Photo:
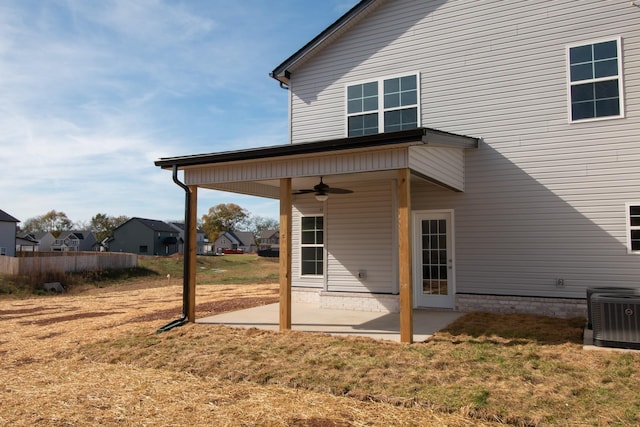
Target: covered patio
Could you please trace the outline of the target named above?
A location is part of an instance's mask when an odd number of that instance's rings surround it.
[[[322,333],[340,336],[359,336],[397,342],[401,342],[400,329],[400,313],[373,312],[320,308],[315,304],[295,302],[292,305],[292,319],[291,330],[298,331]],[[252,328],[275,331],[279,331],[279,308],[277,303],[258,307],[220,314],[204,318],[198,319],[196,323],[207,324],[218,324],[242,328]],[[431,338],[435,333],[461,317],[463,313],[446,310],[431,310],[417,309],[412,312],[414,325],[413,336],[413,342],[422,342]]]
[[[425,181],[456,192],[464,191],[464,150],[478,147],[479,139],[426,128],[418,128],[403,131],[357,137],[179,157],[163,158],[155,162],[156,166],[173,171],[173,181],[185,190],[185,221],[186,237],[183,321],[195,322],[195,276],[197,205],[197,189],[202,188],[276,199],[280,200],[280,299],[278,315],[278,330],[291,330],[295,323],[292,319],[292,231],[294,196],[304,189],[310,188],[322,178],[345,184],[356,181],[365,183],[383,180],[390,183],[388,205],[394,211],[387,226],[395,236],[393,244],[397,249],[392,256],[393,266],[386,271],[390,273],[388,293],[398,295],[400,313],[390,314],[389,319],[397,317],[397,324],[392,324],[402,343],[414,342],[413,258],[411,206],[411,182],[417,180]],[[327,273],[324,278],[326,287],[333,282]],[[184,183],[178,179],[178,170],[184,171]]]

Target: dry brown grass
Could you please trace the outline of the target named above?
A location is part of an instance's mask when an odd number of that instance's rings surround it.
[[[292,388],[352,398],[357,401],[386,403],[395,407],[428,408],[444,414],[465,414],[467,423],[478,423],[493,420],[512,425],[635,425],[639,422],[640,398],[638,391],[640,355],[583,351],[580,343],[582,319],[565,320],[524,315],[497,315],[474,313],[462,318],[429,342],[404,345],[356,337],[340,337],[296,332],[278,333],[253,329],[236,329],[222,326],[188,327],[160,336],[142,334],[97,342],[84,348],[83,352],[92,360],[148,368],[163,368],[179,372],[188,372],[200,378],[213,377],[241,384],[249,383]]]
[[[135,285],[93,290],[75,295],[0,300],[0,425],[82,426],[86,425],[205,426],[213,425],[308,426],[470,425],[491,425],[486,421],[467,417],[473,411],[467,407],[444,412],[411,399],[405,407],[382,396],[348,395],[340,396],[322,386],[322,379],[316,379],[316,385],[298,386],[265,380],[255,381],[250,378],[255,363],[247,362],[241,348],[255,341],[255,349],[272,347],[280,354],[291,354],[287,341],[318,348],[333,344],[333,338],[319,335],[266,333],[203,325],[190,325],[157,335],[154,330],[180,314],[181,288],[179,284],[151,287],[155,283],[148,283],[146,288],[138,281]],[[209,315],[213,312],[272,301],[277,292],[276,285],[212,285],[198,288],[198,316]],[[224,364],[216,367],[209,359],[219,344],[237,342],[237,353],[229,352],[225,360],[234,360],[249,374],[243,379],[238,368],[230,372]],[[350,350],[347,338],[341,351],[347,356]],[[273,360],[279,367],[293,359]],[[403,346],[387,344],[383,347],[401,350]],[[251,355],[253,361],[260,360],[261,354]],[[330,373],[338,365],[323,370]],[[270,359],[271,353],[265,353],[261,356]]]

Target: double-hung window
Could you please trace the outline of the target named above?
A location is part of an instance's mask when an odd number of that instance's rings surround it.
[[[570,112],[570,122],[592,119],[623,117],[623,95],[622,72],[621,42],[619,38],[586,44],[568,46],[568,61]]]
[[[301,275],[323,275],[324,263],[323,264],[324,254],[323,231],[323,216],[309,216],[301,218]]]
[[[640,253],[640,205],[627,205],[628,229],[628,248],[629,252]]]
[[[347,86],[347,133],[349,137],[359,136],[417,128],[419,124],[419,74],[414,74],[405,76],[389,78]]]

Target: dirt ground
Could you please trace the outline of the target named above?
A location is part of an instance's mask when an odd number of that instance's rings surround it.
[[[364,402],[348,398],[284,387],[223,381],[214,373],[206,378],[160,366],[153,369],[136,367],[120,363],[99,363],[88,359],[80,350],[83,345],[143,335],[153,337],[157,328],[181,315],[182,289],[177,281],[171,284],[143,283],[106,289],[85,290],[80,294],[0,300],[0,425],[73,426],[98,425],[147,426],[264,426],[309,426],[468,425],[468,419],[458,415],[437,413],[425,408],[403,408],[377,402]],[[197,317],[277,301],[277,285],[217,285],[199,287],[197,298]],[[207,328],[207,325],[187,325],[182,328]]]

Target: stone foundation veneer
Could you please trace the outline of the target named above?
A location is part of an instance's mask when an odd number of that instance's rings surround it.
[[[574,299],[485,295],[463,294],[457,294],[455,310],[463,312],[519,313],[542,315],[561,318],[586,317],[587,311],[586,299]],[[399,295],[393,295],[338,292],[327,292],[311,288],[292,288],[292,298],[294,302],[318,304],[320,308],[383,312],[399,312]]]
[[[312,288],[298,288],[292,287],[292,301],[295,302],[315,304],[319,305],[320,301],[320,290]]]
[[[587,311],[586,299],[547,298],[535,297],[507,296],[464,294],[456,294],[456,310],[463,312],[519,313],[532,314],[563,318],[586,317]]]
[[[343,292],[332,292],[320,291],[316,289],[292,288],[292,301],[299,302],[317,304],[322,308],[377,312],[399,312],[399,299],[398,295],[375,294]]]

